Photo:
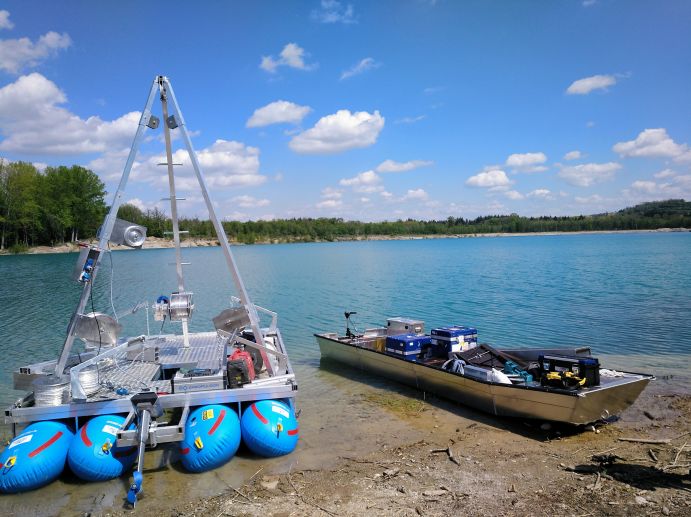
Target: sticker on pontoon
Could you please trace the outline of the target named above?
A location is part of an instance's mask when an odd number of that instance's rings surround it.
[[[118,427],[111,425],[107,424],[102,428],[102,432],[115,436],[117,436],[117,432],[119,429],[119,425]]]
[[[289,414],[286,410],[281,407],[277,405],[272,405],[272,411],[281,415],[286,418],[289,418]]]
[[[30,442],[34,436],[32,432],[30,434],[23,436],[21,436],[14,440],[8,447],[8,449],[10,449],[21,444]]]
[[[214,417],[214,410],[212,409],[207,409],[202,412],[202,420],[206,420],[213,419]]]

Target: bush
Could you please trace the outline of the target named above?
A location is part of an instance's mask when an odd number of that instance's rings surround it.
[[[13,245],[8,248],[8,252],[12,254],[17,254],[24,253],[28,252],[29,248],[27,245],[19,243]]]

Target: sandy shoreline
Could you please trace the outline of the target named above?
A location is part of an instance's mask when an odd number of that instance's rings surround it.
[[[652,230],[624,230],[557,232],[492,233],[455,234],[433,235],[410,235],[398,236],[376,235],[335,238],[332,242],[367,241],[418,240],[466,238],[519,237],[542,236],[575,235],[608,234],[657,233],[666,233],[691,232],[691,229],[683,228],[663,228]],[[21,254],[43,254],[79,252],[79,246],[75,243],[64,243],[56,246],[36,246]],[[172,239],[148,237],[143,246],[144,249],[162,249],[174,247]],[[200,247],[219,246],[218,239],[198,238],[191,238],[183,240],[182,247]],[[331,242],[322,240],[306,241],[273,239],[269,240],[258,241],[254,244],[267,244],[313,242]],[[120,245],[112,245],[110,249],[119,250],[128,250],[133,248]],[[245,245],[247,244],[231,241],[232,245]],[[9,254],[8,250],[1,250],[0,255]],[[89,244],[96,244],[97,240],[90,240]]]
[[[273,473],[263,468],[241,485],[228,485],[227,493],[204,500],[184,495],[157,510],[158,515],[189,516],[249,515],[253,516],[360,515],[517,515],[689,515],[691,509],[690,446],[691,395],[674,393],[651,385],[618,422],[578,432],[568,428],[490,417],[463,407],[435,400],[421,401],[398,396],[368,402],[408,423],[415,431],[404,444],[384,430],[376,439],[378,451],[362,456],[340,456],[336,464],[326,468],[302,468],[293,462],[285,472]],[[627,438],[669,439],[667,444],[651,444],[620,441]],[[128,515],[132,513],[116,511],[107,515]],[[372,438],[354,435],[347,440]],[[145,498],[140,511],[147,514]]]

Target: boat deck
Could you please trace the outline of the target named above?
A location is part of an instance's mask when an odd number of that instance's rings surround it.
[[[105,359],[96,363],[98,367],[98,391],[88,394],[87,401],[105,400],[130,396],[127,394],[117,394],[117,389],[125,389],[130,394],[146,389],[162,393],[172,393],[172,384],[170,379],[162,378],[163,372],[182,368],[189,369],[220,370],[226,357],[224,341],[215,333],[207,333],[190,334],[189,347],[185,346],[182,335],[153,336],[146,339],[140,353],[124,352],[118,356]],[[153,355],[155,360],[144,360],[146,355]],[[146,354],[145,349],[152,349],[150,353]]]
[[[229,336],[214,332],[190,333],[187,347],[182,335],[145,336],[104,349],[97,356],[95,351],[79,354],[68,362],[67,377],[70,381],[67,400],[59,398],[28,396],[18,401],[5,412],[5,422],[16,423],[38,420],[104,414],[111,412],[129,412],[131,395],[146,391],[156,392],[164,409],[198,404],[240,402],[270,398],[294,398],[297,387],[294,374],[285,354],[283,342],[277,329],[272,328],[263,333],[266,338],[274,341],[276,353],[286,359],[265,356],[264,365],[251,382],[235,387],[228,386],[226,380],[226,362],[234,348]],[[48,361],[26,366],[14,372],[15,389],[35,388],[37,379],[45,378],[53,372],[56,362]],[[265,366],[268,359],[272,372]]]

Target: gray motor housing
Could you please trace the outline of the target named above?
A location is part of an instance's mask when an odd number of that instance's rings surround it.
[[[125,245],[134,248],[141,248],[146,239],[147,228],[122,219],[116,219],[109,240],[112,244],[121,245]]]

